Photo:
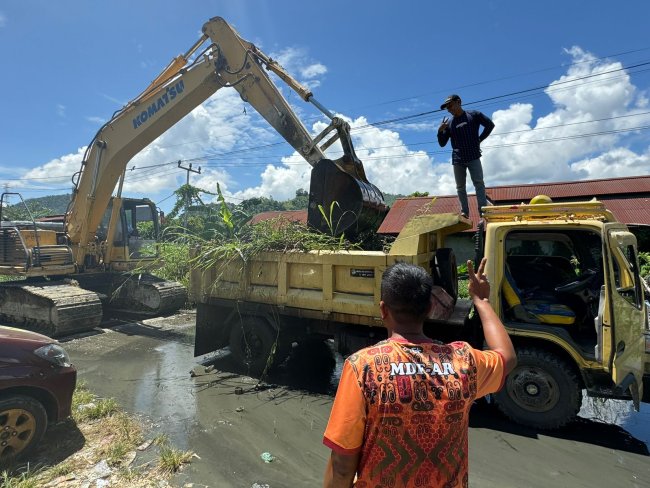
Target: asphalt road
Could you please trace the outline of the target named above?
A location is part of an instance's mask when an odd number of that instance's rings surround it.
[[[331,406],[341,360],[325,347],[320,351],[295,349],[288,363],[263,383],[238,371],[231,362],[227,349],[207,357],[193,358],[193,336],[194,314],[189,313],[143,322],[113,321],[102,332],[69,339],[64,344],[79,372],[79,379],[100,396],[113,397],[129,412],[140,415],[152,434],[166,433],[177,448],[191,450],[199,456],[172,481],[176,487],[191,482],[193,486],[263,488],[320,486],[329,450],[322,445],[322,436]],[[650,404],[639,413],[631,412],[629,402],[587,402],[578,421],[557,432],[540,433],[514,425],[486,402],[477,403],[472,410],[470,425],[470,487],[650,487]]]

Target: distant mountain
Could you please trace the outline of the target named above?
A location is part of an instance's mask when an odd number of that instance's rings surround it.
[[[25,199],[25,203],[34,214],[34,217],[40,217],[48,215],[57,215],[65,213],[72,196],[70,193],[65,195],[51,195],[37,198]],[[15,199],[10,203],[13,203],[12,207],[21,214],[22,214],[23,203],[16,203]]]
[[[64,214],[72,197],[71,193],[66,195],[51,195],[42,197],[27,199],[25,201],[33,213],[37,213],[39,218],[40,216]],[[305,191],[303,195],[299,195],[295,198],[284,202],[277,202],[269,199],[261,198],[255,198],[244,201],[241,205],[246,202],[249,206],[259,202],[260,208],[251,209],[247,209],[250,215],[264,211],[271,210],[289,210],[307,208],[307,194]],[[384,194],[385,201],[388,206],[392,206],[397,198],[401,198],[405,195],[395,194]],[[18,204],[14,206],[16,210],[23,205]],[[303,196],[304,201],[298,201],[299,196]]]

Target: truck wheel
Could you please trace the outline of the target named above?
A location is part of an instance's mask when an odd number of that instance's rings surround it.
[[[502,389],[495,396],[495,402],[500,410],[513,421],[531,427],[545,430],[556,429],[563,426],[574,419],[581,407],[582,399],[578,378],[569,364],[552,353],[543,350],[522,348],[517,351],[517,366],[508,376]]]
[[[260,317],[250,316],[243,316],[241,322],[235,321],[231,328],[229,345],[231,353],[239,365],[252,375],[261,375],[267,368],[267,363],[270,368],[286,358],[286,354],[282,354],[284,349],[280,347],[280,339],[276,330],[266,321]]]
[[[436,250],[435,257],[435,266],[433,275],[435,284],[442,287],[453,299],[455,304],[458,296],[458,274],[455,254],[451,248],[441,248]]]
[[[27,396],[15,395],[0,400],[0,466],[4,466],[16,459],[28,455],[40,441],[47,427],[47,414],[41,403]]]

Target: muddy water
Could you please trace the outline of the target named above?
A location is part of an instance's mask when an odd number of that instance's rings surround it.
[[[193,482],[195,487],[319,487],[329,451],[321,443],[341,362],[341,357],[333,358],[328,347],[307,351],[297,348],[287,364],[262,384],[236,370],[226,350],[198,361],[193,358],[193,314],[113,327],[105,333],[68,341],[65,345],[78,369],[80,379],[101,396],[113,396],[129,411],[141,415],[153,433],[166,433],[177,448],[193,450],[199,457],[174,480],[174,487]],[[470,487],[650,487],[649,426],[650,405],[644,405],[640,413],[632,412],[628,402],[596,402],[585,400],[579,420],[559,432],[541,433],[519,427],[506,420],[489,404],[481,401],[473,407],[470,429]]]

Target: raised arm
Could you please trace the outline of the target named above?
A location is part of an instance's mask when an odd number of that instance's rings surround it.
[[[501,354],[505,362],[505,369],[507,375],[516,365],[517,360],[515,351],[510,338],[503,324],[497,315],[489,302],[488,298],[490,293],[490,284],[484,272],[487,259],[483,257],[477,271],[475,273],[472,261],[468,259],[467,263],[469,278],[469,293],[476,311],[480,317],[485,338],[488,348]]]

